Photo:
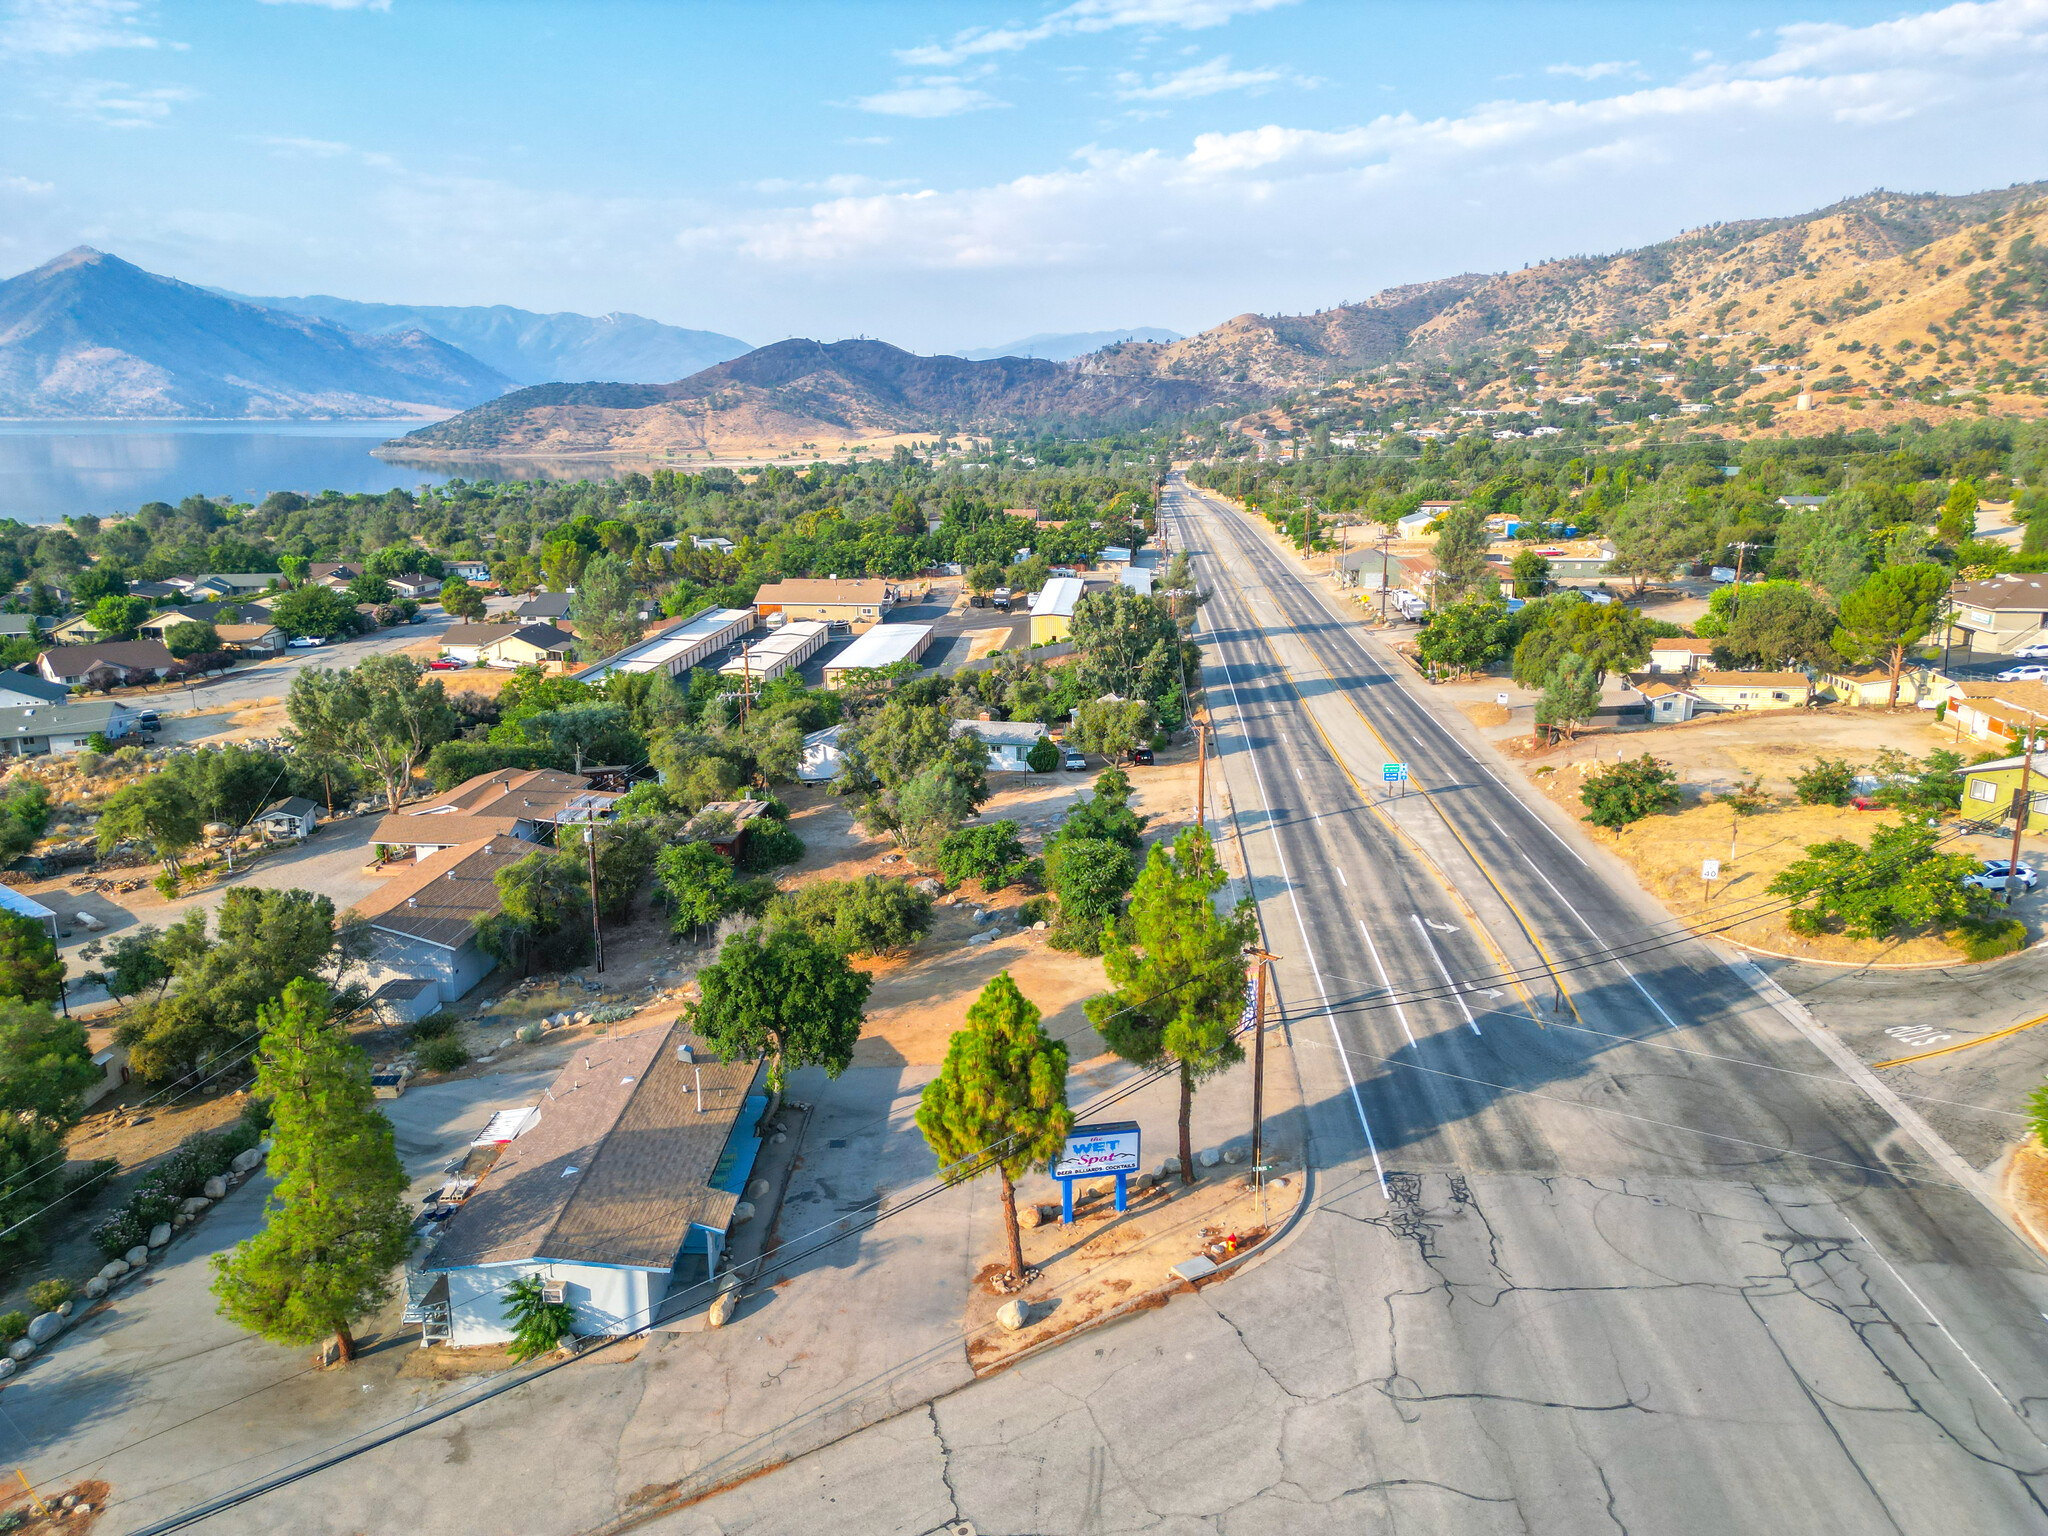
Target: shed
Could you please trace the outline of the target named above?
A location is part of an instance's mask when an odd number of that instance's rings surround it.
[[[768,813],[768,807],[765,801],[741,800],[707,803],[685,825],[682,831],[682,841],[704,841],[728,859],[737,859],[744,849],[750,823]]]
[[[292,796],[275,802],[253,819],[266,838],[273,841],[303,841],[312,833],[319,821],[319,807],[316,802],[301,796]]]
[[[726,1064],[678,1022],[581,1046],[536,1104],[530,1121],[507,1143],[416,1265],[421,1286],[407,1285],[423,1309],[439,1307],[448,1320],[447,1336],[454,1345],[501,1344],[513,1335],[504,1304],[509,1285],[529,1274],[559,1288],[578,1336],[610,1336],[644,1329],[708,1294],[759,1145],[754,1129],[766,1107],[758,1060]]]

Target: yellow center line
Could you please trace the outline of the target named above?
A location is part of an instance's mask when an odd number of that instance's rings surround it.
[[[1990,1034],[1976,1037],[1956,1044],[1908,1056],[1872,1063],[1873,1069],[1896,1067],[1950,1054],[2008,1037],[2048,1022],[2048,1013],[2044,1015]]]

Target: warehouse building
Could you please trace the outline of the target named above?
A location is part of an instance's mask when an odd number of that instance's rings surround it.
[[[644,673],[662,669],[677,678],[746,636],[756,627],[756,615],[753,609],[710,608],[644,639],[622,651],[574,674],[576,680],[592,685],[615,673]]]
[[[779,615],[786,621],[807,620],[848,626],[858,634],[884,621],[895,602],[895,590],[885,581],[865,579],[787,579],[761,586],[755,596],[755,610],[764,621]]]
[[[743,646],[743,654],[728,661],[720,669],[721,676],[750,677],[757,683],[770,682],[807,662],[827,641],[828,625],[814,621],[798,621],[785,624],[764,639]]]
[[[861,636],[824,665],[823,674],[825,687],[838,687],[845,673],[865,669],[881,669],[902,661],[917,662],[928,646],[935,628],[931,624],[877,625]]]

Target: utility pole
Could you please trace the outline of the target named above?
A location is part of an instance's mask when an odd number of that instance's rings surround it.
[[[1199,827],[1206,833],[1206,771],[1208,723],[1198,719],[1194,724],[1198,748],[1197,814]]]
[[[2031,761],[2038,726],[2028,726],[2023,752],[2022,779],[2013,799],[2014,827],[2004,895],[2006,904],[2009,908],[2014,901],[2017,888],[2021,838],[2029,820],[2030,806]]]
[[[1263,1073],[1265,1045],[1265,1006],[1267,991],[1267,969],[1278,957],[1259,947],[1247,952],[1254,965],[1254,1057],[1252,1121],[1252,1164],[1255,1187],[1262,1203],[1264,1161],[1263,1154]]]
[[[1390,584],[1390,547],[1393,535],[1391,529],[1386,529],[1380,537],[1380,551],[1382,558],[1380,616],[1383,626],[1387,621],[1387,612]]]
[[[1733,547],[1737,550],[1738,556],[1734,588],[1731,594],[1730,615],[1732,620],[1739,600],[1739,590],[1741,583],[1745,556],[1748,551],[1757,547],[1754,543],[1736,542]]]
[[[584,826],[589,873],[589,885],[593,935],[595,947],[595,969],[601,975],[604,967],[601,930],[599,917],[595,857],[595,821],[587,821]]]

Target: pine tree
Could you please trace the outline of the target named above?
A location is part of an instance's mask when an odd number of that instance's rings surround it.
[[[1244,1008],[1246,967],[1243,951],[1256,937],[1254,916],[1247,900],[1227,917],[1217,911],[1212,897],[1227,881],[1206,831],[1187,827],[1169,849],[1155,843],[1135,887],[1128,912],[1130,939],[1115,927],[1105,929],[1104,964],[1116,991],[1088,1000],[1086,1013],[1112,1051],[1141,1067],[1175,1061],[1180,1077],[1179,1150],[1183,1185],[1194,1183],[1190,1122],[1193,1092],[1201,1081],[1241,1061],[1244,1053],[1234,1034]]]
[[[344,1361],[354,1358],[351,1324],[376,1311],[390,1295],[392,1269],[403,1260],[410,1244],[409,1222],[401,1199],[409,1182],[395,1150],[393,1128],[374,1102],[368,1057],[330,1017],[325,986],[302,975],[288,985],[279,1001],[262,1009],[256,1093],[270,1101],[273,1115],[271,1169],[279,1181],[261,1231],[214,1260],[214,1288],[222,1315],[277,1342],[302,1346],[332,1335]]]
[[[1016,1212],[1014,1180],[1030,1166],[1058,1155],[1074,1117],[1066,1102],[1067,1047],[1044,1032],[1039,1009],[1024,997],[1007,970],[990,980],[966,1013],[965,1028],[953,1035],[941,1073],[925,1087],[915,1119],[950,1182],[973,1177],[992,1165],[999,1172],[1012,1276],[1021,1282],[1025,1272]]]

